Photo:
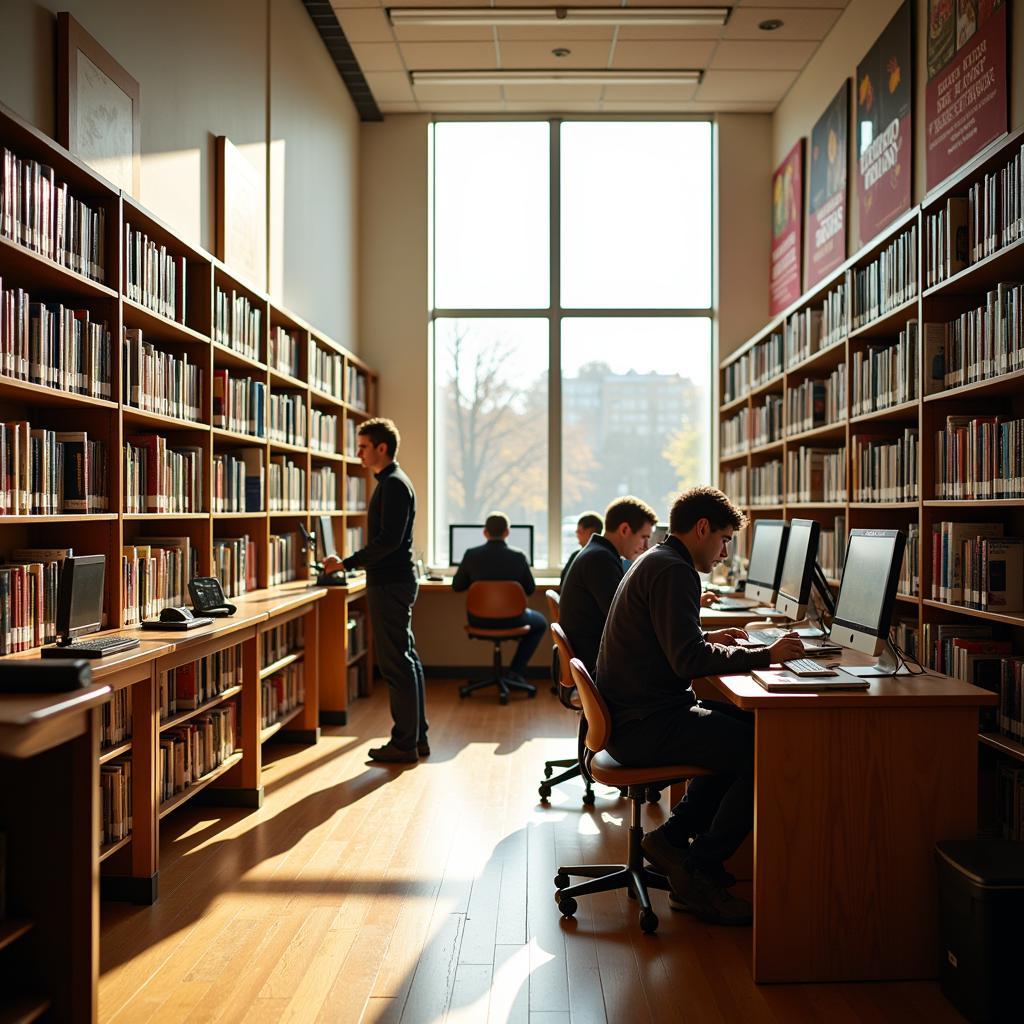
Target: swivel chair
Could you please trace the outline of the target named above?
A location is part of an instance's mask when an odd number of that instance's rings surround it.
[[[560,866],[554,880],[556,902],[563,917],[573,917],[578,909],[577,897],[626,888],[631,899],[637,899],[640,905],[639,922],[644,933],[653,933],[658,928],[658,918],[652,907],[648,890],[652,888],[670,890],[670,883],[665,876],[645,866],[641,843],[643,838],[642,807],[649,786],[664,787],[674,782],[711,774],[707,769],[692,765],[668,765],[643,768],[632,768],[619,764],[605,749],[611,735],[611,719],[606,705],[583,663],[578,659],[571,659],[570,668],[588,725],[584,770],[592,779],[614,787],[626,787],[631,809],[626,864]],[[570,876],[590,879],[570,886]]]
[[[558,623],[560,614],[560,593],[552,589],[545,589],[545,595],[548,605],[549,623]],[[557,646],[552,647],[552,675],[551,694],[559,695],[561,671]]]
[[[536,686],[527,682],[510,678],[503,667],[501,648],[502,643],[509,640],[517,641],[529,633],[530,627],[526,625],[490,628],[469,624],[464,627],[470,639],[491,642],[493,649],[492,674],[485,679],[467,683],[459,689],[460,698],[468,697],[473,691],[495,685],[499,691],[499,700],[502,705],[508,704],[510,690],[523,690],[532,698],[536,696]],[[472,583],[467,592],[467,614],[471,619],[480,620],[512,621],[521,618],[526,608],[526,596],[521,584],[513,581],[479,581]]]

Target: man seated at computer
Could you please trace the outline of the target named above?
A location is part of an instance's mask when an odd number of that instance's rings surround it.
[[[596,512],[591,511],[584,514],[579,518],[575,532],[580,547],[571,552],[561,571],[560,578],[560,586],[564,586],[565,580],[570,568],[579,554],[586,546],[593,535],[601,533],[604,528],[604,523],[600,515]]]
[[[493,512],[486,519],[483,532],[486,543],[465,550],[452,582],[452,589],[457,592],[468,590],[471,584],[480,581],[512,581],[520,583],[528,597],[537,588],[525,552],[508,545],[509,520],[503,513]],[[547,629],[547,621],[541,613],[527,607],[522,617],[514,620],[482,620],[470,615],[470,625],[486,628],[509,628],[528,624],[531,630],[519,642],[509,669],[511,675],[524,679],[528,663]]]
[[[562,585],[559,609],[559,621],[567,636],[575,654],[586,666],[591,675],[595,674],[598,651],[607,615],[617,588],[625,574],[623,559],[633,561],[646,551],[657,517],[655,511],[638,497],[624,496],[613,501],[606,509],[603,534],[594,534],[578,553],[571,572]]]
[[[695,677],[745,672],[801,655],[800,639],[787,635],[761,651],[748,651],[734,644],[744,630],[701,631],[699,615],[701,587],[699,572],[710,572],[715,563],[726,557],[733,533],[747,524],[744,516],[720,490],[704,486],[685,491],[671,507],[668,539],[642,557],[620,583],[609,611],[597,664],[596,683],[613,717],[608,752],[624,765],[640,767],[690,763],[710,769],[714,774],[692,780],[686,796],[662,827],[645,835],[643,853],[671,881],[670,905],[693,913],[711,924],[748,924],[753,918],[750,904],[726,891],[732,880],[722,865],[751,831],[753,816],[754,729],[752,715],[725,703],[698,700],[690,684]]]

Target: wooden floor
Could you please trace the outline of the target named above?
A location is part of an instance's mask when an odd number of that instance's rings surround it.
[[[882,1021],[940,1023],[959,1020],[932,983],[903,983],[757,987],[750,981],[750,929],[714,929],[669,909],[664,894],[654,896],[662,925],[656,937],[642,936],[629,900],[617,893],[582,899],[577,921],[561,921],[554,903],[552,880],[557,864],[621,859],[626,803],[604,789],[594,809],[582,808],[578,783],[560,787],[549,808],[538,805],[537,786],[544,759],[570,755],[573,720],[543,688],[537,698],[502,707],[489,695],[458,701],[454,683],[432,682],[427,685],[433,756],[406,770],[373,767],[365,761],[365,749],[385,735],[390,723],[384,693],[358,703],[350,727],[329,729],[316,747],[268,746],[266,801],[260,812],[186,806],[162,823],[160,900],[149,908],[104,903],[100,1011],[102,1021],[225,1021],[520,1022],[524,1024],[579,1024],[660,1021],[721,1022]]]

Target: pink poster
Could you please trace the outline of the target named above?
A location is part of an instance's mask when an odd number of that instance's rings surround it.
[[[802,292],[803,166],[804,140],[800,139],[773,174],[772,183],[772,241],[770,279],[770,310],[772,317],[785,309],[799,298]]]
[[[810,147],[808,238],[807,237],[808,260],[807,287],[811,288],[842,263],[846,257],[847,169],[848,161],[849,80],[847,79],[813,128]]]

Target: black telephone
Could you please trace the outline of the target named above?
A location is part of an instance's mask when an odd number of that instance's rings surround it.
[[[221,583],[216,577],[195,577],[189,583],[189,591],[193,606],[202,615],[213,617],[224,617],[232,615],[237,611],[236,606],[227,602]]]

